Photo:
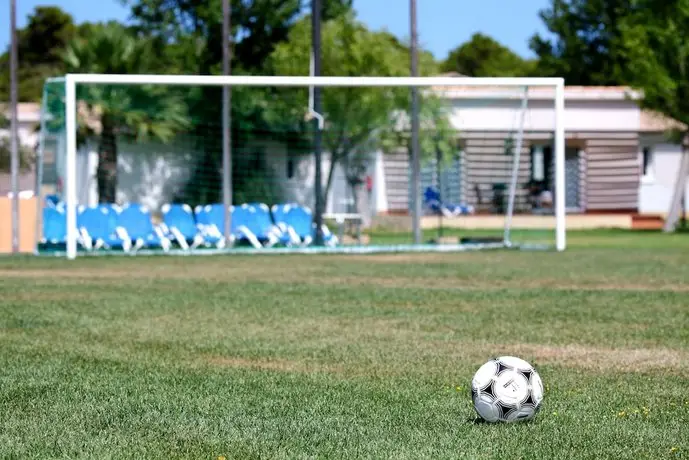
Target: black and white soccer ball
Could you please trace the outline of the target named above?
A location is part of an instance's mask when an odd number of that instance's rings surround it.
[[[481,418],[488,422],[509,422],[524,421],[532,419],[540,408],[544,394],[542,381],[536,370],[527,362],[519,358],[510,356],[503,356],[491,360],[482,365],[474,375],[471,385],[472,399],[476,411]]]

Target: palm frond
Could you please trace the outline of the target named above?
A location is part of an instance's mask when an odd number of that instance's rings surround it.
[[[88,117],[99,118],[106,115],[115,125],[115,132],[122,136],[139,140],[152,138],[167,143],[178,133],[189,127],[188,109],[181,95],[175,89],[151,85],[134,85],[130,86],[110,85],[80,85],[77,89],[77,99],[87,107]],[[69,45],[63,56],[69,72],[99,73],[110,74],[128,74],[145,73],[150,70],[153,49],[150,41],[137,38],[124,26],[113,23],[92,26],[87,38],[76,40]]]

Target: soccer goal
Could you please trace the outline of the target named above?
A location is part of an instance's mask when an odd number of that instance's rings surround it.
[[[73,258],[82,254],[185,254],[249,252],[279,253],[310,252],[452,251],[489,248],[565,248],[565,209],[577,201],[578,187],[565,187],[565,180],[579,169],[566,159],[564,119],[565,87],[562,78],[367,77],[132,75],[72,74],[46,83],[42,105],[38,187],[43,205],[39,251]],[[417,137],[411,130],[410,91],[414,86],[419,92]],[[230,107],[223,106],[222,88],[231,89]]]

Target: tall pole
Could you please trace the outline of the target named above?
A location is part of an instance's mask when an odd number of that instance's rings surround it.
[[[412,222],[414,243],[421,244],[421,229],[420,225],[421,213],[420,190],[419,191],[420,179],[420,145],[419,132],[420,128],[419,111],[419,96],[417,87],[411,87],[411,187]],[[411,77],[418,77],[418,50],[417,15],[416,0],[410,0],[410,24],[411,34],[410,55]]]
[[[17,107],[18,103],[17,76],[18,59],[17,54],[16,19],[16,0],[10,0],[10,32],[11,36],[10,67],[10,112],[11,124],[10,128],[11,150],[11,186],[13,195],[12,204],[12,252],[15,253],[19,252],[19,196],[18,183],[19,165],[18,124]]]
[[[315,181],[314,187],[315,199],[315,219],[316,231],[314,244],[318,246],[323,245],[322,222],[323,224],[324,200],[322,186],[322,132],[317,116],[313,118],[314,129],[314,143]],[[313,62],[313,75],[317,77],[321,75],[321,0],[312,0],[311,6],[312,12],[312,40]],[[322,113],[321,100],[321,87],[315,86],[313,92],[313,110],[318,114]]]
[[[224,84],[222,98],[222,124],[223,186],[224,228],[223,232],[225,240],[229,243],[231,232],[231,215],[230,208],[232,204],[232,180],[231,133],[231,88]],[[222,12],[223,16],[222,33],[222,69],[224,75],[230,75],[231,71],[230,60],[231,62],[231,13],[229,0],[222,0]]]

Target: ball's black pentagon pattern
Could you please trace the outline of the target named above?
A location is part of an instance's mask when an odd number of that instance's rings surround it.
[[[500,418],[504,420],[507,420],[512,412],[518,410],[518,407],[514,406],[508,405],[500,401],[496,404],[500,414]]]
[[[496,394],[494,388],[494,381],[491,381],[488,385],[482,388],[480,388],[480,392],[487,395],[492,399],[495,400],[496,398]]]
[[[499,360],[497,360],[497,368],[496,375],[498,375],[503,372],[506,371],[510,370],[514,370],[514,368],[506,364]]]
[[[520,372],[526,379],[529,383],[529,384],[533,383],[531,381],[531,376],[533,375],[533,371],[529,369],[519,369],[518,372]]]
[[[536,406],[536,402],[534,401],[532,392],[530,390],[527,394],[527,396],[523,402],[522,400],[522,405],[527,405],[535,407]]]

